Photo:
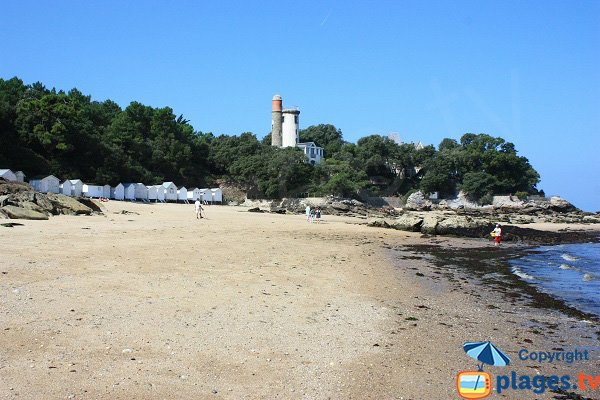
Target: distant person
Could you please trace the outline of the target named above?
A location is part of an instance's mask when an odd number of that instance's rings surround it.
[[[312,209],[311,208],[309,218],[309,222],[314,222],[315,218],[315,211],[316,210]]]
[[[320,223],[321,213],[320,207],[319,209],[318,207],[315,211],[315,213],[316,223]]]
[[[305,211],[308,223],[309,221],[310,223],[310,218],[311,210],[310,206],[307,205]]]
[[[195,206],[195,211],[197,219],[203,218],[202,216],[202,212],[203,208],[201,203],[199,199],[197,199],[194,204]]]
[[[496,226],[494,230],[492,231],[492,235],[494,238],[495,246],[499,246],[501,242],[502,232],[500,225],[501,224],[496,224]]]

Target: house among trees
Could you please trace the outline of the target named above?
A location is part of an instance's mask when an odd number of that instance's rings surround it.
[[[37,191],[44,193],[53,193],[60,194],[60,182],[58,178],[53,175],[50,175],[42,178],[34,179],[29,181],[30,185]]]
[[[0,178],[3,178],[8,181],[17,181],[17,178],[15,173],[9,169],[0,169]]]
[[[67,196],[71,196],[76,197],[82,196],[83,190],[83,182],[77,178],[73,180],[66,180],[60,185],[61,193]]]
[[[307,157],[310,163],[314,165],[320,163],[324,157],[323,148],[318,146],[313,142],[307,142],[303,143],[299,143],[295,146],[302,150]]]

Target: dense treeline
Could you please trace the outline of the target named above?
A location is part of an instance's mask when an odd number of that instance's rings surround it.
[[[225,181],[242,185],[257,196],[272,197],[296,196],[304,194],[354,196],[361,192],[383,195],[403,194],[416,189],[450,195],[462,190],[478,199],[497,193],[535,192],[539,177],[526,158],[519,156],[513,144],[484,134],[465,134],[460,140],[444,139],[438,147],[399,144],[388,138],[376,135],[361,138],[356,144],[343,141],[342,131],[331,125],[312,126],[300,132],[301,141],[314,141],[325,149],[326,162],[313,166],[307,163],[302,152],[294,148],[272,148],[269,134],[261,142],[253,133],[243,133],[238,136],[220,136],[196,131],[183,116],[176,116],[170,107],[154,108],[133,101],[124,109],[111,100],[97,102],[75,89],[68,92],[47,88],[41,83],[26,85],[18,78],[0,81],[0,167],[24,171],[29,176],[52,174],[62,179],[77,178],[90,182],[115,184],[119,182],[143,182],[149,184],[171,181],[188,186],[206,186]]]

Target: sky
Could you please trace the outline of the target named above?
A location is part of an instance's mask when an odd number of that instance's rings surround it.
[[[171,107],[176,115],[182,114],[198,131],[232,135],[253,131],[260,139],[271,130],[271,97],[281,94],[284,106],[300,107],[300,129],[319,124],[332,124],[342,131],[344,139],[352,143],[367,135],[398,135],[402,141],[437,145],[445,138],[459,139],[465,133],[485,133],[514,143],[520,155],[527,157],[542,178],[538,187],[548,195],[559,195],[586,211],[600,210],[600,1],[581,0],[475,1],[260,1],[154,1],[150,0],[112,1],[23,1],[4,2],[0,16],[0,79],[18,77],[28,84],[36,82],[67,91],[74,87],[98,101],[113,100],[124,108],[133,100],[152,107]]]

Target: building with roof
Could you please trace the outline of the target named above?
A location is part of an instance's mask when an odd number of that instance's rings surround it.
[[[302,149],[307,156],[308,160],[311,164],[315,164],[320,163],[323,158],[323,149],[312,142],[301,143],[299,139],[299,117],[300,111],[298,107],[283,108],[281,96],[275,95],[272,100],[272,127],[271,136],[272,146],[279,147],[298,147]]]

